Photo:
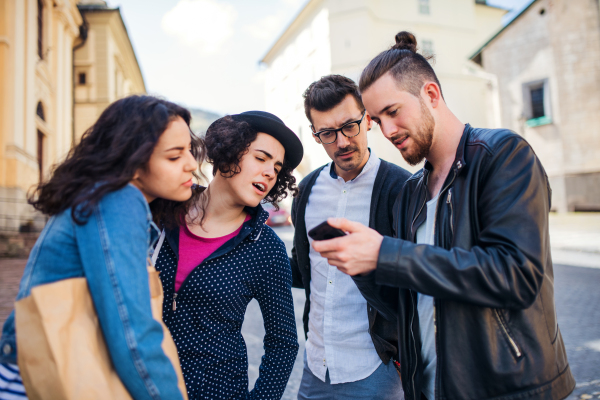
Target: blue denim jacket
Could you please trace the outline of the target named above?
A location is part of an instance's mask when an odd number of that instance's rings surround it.
[[[69,209],[51,218],[46,225],[31,252],[20,284],[17,300],[28,296],[32,287],[75,277],[86,277],[91,295],[112,361],[119,376],[134,399],[183,399],[177,385],[177,377],[170,361],[162,350],[163,331],[161,325],[152,318],[148,277],[146,268],[150,247],[156,238],[156,233],[148,205],[141,192],[131,184],[123,188],[104,196],[92,214],[84,225],[77,225],[73,220]],[[14,310],[4,325],[0,345],[0,363],[17,363]]]

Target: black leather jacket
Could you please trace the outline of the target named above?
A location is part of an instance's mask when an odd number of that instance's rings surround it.
[[[399,318],[399,343],[403,383],[406,399],[419,400],[421,395],[422,364],[417,301],[417,291],[434,297],[434,317],[437,360],[435,399],[563,399],[574,389],[575,383],[568,364],[564,345],[557,323],[554,300],[554,282],[548,228],[548,218],[551,194],[545,171],[529,144],[512,131],[476,129],[466,125],[453,166],[439,194],[435,225],[435,246],[415,244],[416,230],[426,217],[427,183],[432,166],[426,162],[425,168],[409,179],[395,203],[394,218],[397,239],[385,237],[381,246],[376,272],[356,281],[367,300],[384,314],[395,313]],[[379,295],[374,283],[400,288],[398,300],[392,301]]]

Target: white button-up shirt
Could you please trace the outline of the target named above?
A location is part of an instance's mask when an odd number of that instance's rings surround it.
[[[381,362],[368,331],[368,318],[366,302],[351,277],[339,271],[310,246],[310,256],[311,267],[309,329],[306,345],[307,363],[313,374],[321,380],[325,382],[327,369],[332,384],[358,381],[371,375],[379,366]],[[312,188],[306,208],[305,219],[306,227],[308,231],[330,217],[343,217],[368,226],[373,185],[381,162],[371,150],[369,159],[358,176],[353,180],[346,182],[335,174],[332,163],[328,164],[321,172]],[[311,244],[313,239],[308,238]]]

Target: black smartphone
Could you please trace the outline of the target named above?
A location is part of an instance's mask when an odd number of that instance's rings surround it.
[[[346,234],[345,232],[337,228],[335,228],[328,224],[326,220],[309,231],[308,234],[312,239],[317,241],[320,240],[325,240],[332,239],[338,237],[345,236]]]

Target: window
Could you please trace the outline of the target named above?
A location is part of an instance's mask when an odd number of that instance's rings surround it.
[[[43,0],[39,0],[37,1],[38,9],[37,21],[38,35],[38,54],[40,59],[44,59],[43,42],[43,8],[44,8],[43,4]]]
[[[419,13],[429,15],[430,13],[430,4],[429,0],[418,0],[419,8]]]
[[[422,41],[422,54],[425,56],[432,56],[434,53],[433,45],[433,41],[431,40],[426,40],[426,39]]]
[[[78,76],[78,84],[81,85],[85,85],[86,83],[86,74],[85,72],[83,73],[79,73]]]
[[[550,108],[549,95],[549,87],[547,78],[546,79],[536,81],[527,83],[523,85],[524,103],[524,114],[527,126],[533,127],[552,123]]]
[[[36,114],[41,120],[45,121],[45,117],[44,110],[43,106],[41,102],[38,102],[36,109]]]
[[[39,169],[39,180],[41,183],[43,176],[43,158],[44,148],[43,150],[44,144],[44,134],[39,130],[37,130],[37,158]]]

